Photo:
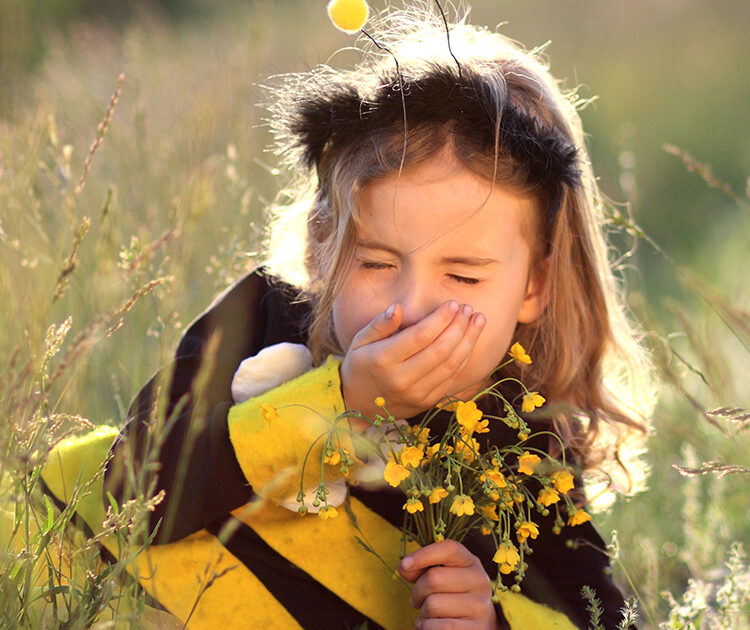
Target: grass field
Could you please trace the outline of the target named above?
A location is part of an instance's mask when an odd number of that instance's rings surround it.
[[[115,617],[121,626],[138,627],[142,596],[128,591],[129,612],[113,614],[114,593],[59,587],[65,581],[46,568],[64,543],[65,518],[36,534],[24,524],[49,518],[38,485],[38,469],[50,445],[83,417],[95,424],[120,423],[130,397],[171,354],[184,327],[222,289],[254,265],[263,238],[264,210],[286,181],[268,152],[259,84],[266,76],[324,62],[345,65],[357,58],[346,37],[330,28],[319,2],[258,2],[178,25],[144,9],[126,25],[82,22],[48,36],[45,64],[26,79],[0,125],[0,361],[0,506],[26,551],[5,547],[8,531],[0,528],[0,628],[105,627]],[[750,629],[750,573],[745,549],[750,543],[750,284],[750,201],[747,194],[750,146],[731,126],[745,124],[750,86],[745,78],[727,89],[731,68],[721,77],[705,76],[703,90],[713,90],[715,128],[697,125],[655,85],[656,66],[644,87],[654,91],[650,109],[632,97],[634,66],[575,63],[574,58],[595,59],[598,45],[609,60],[633,43],[603,40],[603,32],[621,22],[632,29],[641,66],[655,55],[650,37],[663,32],[668,48],[694,21],[673,25],[665,2],[658,4],[648,25],[615,9],[591,8],[602,27],[595,37],[584,37],[584,8],[568,6],[570,32],[553,39],[553,71],[584,83],[603,100],[583,116],[592,138],[592,153],[606,193],[617,201],[630,202],[634,218],[656,242],[650,244],[627,219],[613,229],[613,242],[622,252],[635,248],[622,267],[634,316],[641,321],[658,366],[661,393],[645,458],[650,470],[647,489],[600,511],[597,524],[615,539],[617,581],[638,595],[644,627]],[[705,46],[717,56],[716,69],[742,46],[741,8],[727,1],[708,17],[699,4],[686,3],[681,10],[704,22]],[[496,20],[492,2],[476,3],[476,20],[491,24],[509,18],[508,32],[533,46],[545,42],[562,9],[540,2],[531,24],[514,2]],[[685,155],[682,160],[661,150],[662,143],[674,143],[712,165],[715,176]],[[78,576],[97,565],[93,550],[76,555]],[[680,89],[680,68],[671,89]],[[685,79],[685,99],[693,88]]]

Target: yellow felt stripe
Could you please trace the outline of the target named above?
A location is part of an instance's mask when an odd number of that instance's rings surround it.
[[[506,591],[500,594],[500,603],[511,630],[577,630],[576,626],[571,623],[567,616],[544,605],[530,600],[522,594]]]
[[[324,520],[313,514],[302,516],[283,508],[268,504],[249,515],[244,515],[241,507],[233,513],[258,533],[267,544],[359,611],[388,630],[404,630],[411,629],[419,611],[409,606],[410,588],[395,576],[392,569],[398,565],[401,548],[400,530],[356,499],[350,497],[350,505],[360,531],[356,530],[351,519],[346,513],[344,506],[338,507],[338,517]],[[365,539],[374,549],[385,564],[374,555],[365,551],[355,538]],[[417,548],[414,544],[407,548],[407,552]]]
[[[187,619],[202,588],[213,575],[220,575],[202,595],[189,621],[190,630],[238,629],[252,627],[284,630],[301,628],[294,619],[253,574],[212,535],[204,530],[172,544],[152,546],[140,554],[128,568],[148,592],[184,623]],[[105,515],[102,503],[102,466],[117,430],[111,427],[102,427],[86,435],[63,442],[48,457],[42,476],[49,489],[60,501],[69,502],[75,484],[89,484],[87,493],[78,500],[77,511],[94,533],[100,532]],[[106,536],[100,541],[116,558],[119,550],[115,536]]]
[[[229,435],[242,471],[255,492],[261,496],[278,500],[296,496],[299,489],[302,465],[309,448],[313,445],[305,470],[305,488],[318,486],[321,478],[320,462],[325,437],[330,430],[334,419],[345,410],[341,395],[339,373],[340,359],[330,357],[323,365],[260,395],[232,407],[228,414]],[[260,404],[272,406],[278,415],[268,421]],[[327,467],[326,481],[339,477],[334,467]]]

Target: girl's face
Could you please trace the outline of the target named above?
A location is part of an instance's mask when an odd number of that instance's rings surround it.
[[[400,303],[404,312],[403,329],[418,322],[448,300],[470,305],[486,317],[486,323],[466,364],[456,382],[455,396],[469,397],[486,385],[487,378],[504,358],[512,341],[516,324],[534,321],[543,311],[544,272],[541,265],[533,266],[533,247],[530,239],[537,222],[533,202],[491,183],[468,170],[447,149],[427,161],[370,183],[363,191],[359,210],[360,222],[353,260],[346,272],[342,288],[333,304],[334,329],[342,348],[348,349],[355,334],[393,303]]]

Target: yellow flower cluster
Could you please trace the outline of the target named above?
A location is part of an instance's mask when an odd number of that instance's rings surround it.
[[[385,409],[386,401],[381,395],[374,399],[375,407],[385,410],[370,423],[379,431],[387,425],[387,430],[380,433],[382,441],[374,446],[385,462],[383,477],[386,483],[403,491],[404,533],[423,545],[450,537],[460,541],[473,529],[492,537],[497,548],[493,558],[500,574],[516,573],[516,581],[521,581],[526,570],[525,555],[531,552],[531,544],[541,533],[533,515],[534,511],[546,517],[555,512],[553,532],[558,533],[564,525],[575,526],[590,520],[589,513],[574,504],[568,493],[576,487],[573,473],[533,446],[524,449],[521,445],[529,436],[529,428],[514,406],[501,395],[498,390],[486,390],[500,400],[506,417],[486,416],[474,401],[448,400],[425,414],[424,421],[412,427],[398,421]],[[330,436],[322,459],[329,465],[347,467],[353,459],[354,448],[351,441],[345,443],[351,450],[345,449],[337,434],[334,447]],[[489,432],[493,422],[503,423],[518,433],[518,443],[485,447],[483,435]],[[523,388],[521,411],[529,414],[547,402],[539,392],[527,390],[516,378],[509,378]],[[514,362],[524,365],[532,364],[532,359],[520,343],[514,343],[509,350],[510,358],[501,367]],[[439,412],[452,413],[444,433],[433,438],[430,433],[430,420]],[[317,495],[323,505],[319,513],[321,520],[336,517],[336,509],[325,502],[325,487]],[[328,4],[332,19],[335,12],[356,4],[338,0]],[[264,416],[270,423],[277,415],[276,409],[263,409]],[[531,480],[542,488],[532,494]],[[567,522],[561,516],[561,507],[567,510]],[[496,588],[503,588],[498,576]]]

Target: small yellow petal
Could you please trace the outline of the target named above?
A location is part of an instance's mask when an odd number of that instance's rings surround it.
[[[428,498],[429,503],[433,504],[438,503],[444,498],[448,496],[448,492],[444,488],[440,487],[435,487],[431,492]]]
[[[278,418],[278,412],[275,407],[271,404],[265,403],[260,403],[263,418],[268,422],[271,423],[272,420]]]
[[[403,449],[399,455],[399,458],[402,465],[414,468],[418,467],[424,456],[424,451],[418,447],[410,446]]]
[[[384,472],[384,478],[391,486],[396,487],[403,481],[409,477],[411,473],[407,468],[394,462],[387,462]]]
[[[374,404],[378,407],[383,408],[385,405],[385,399],[381,396],[379,396],[374,399]]]
[[[573,515],[569,517],[568,521],[568,525],[573,526],[581,524],[591,520],[591,516],[583,509],[578,509]]]
[[[516,532],[519,542],[525,542],[529,538],[536,539],[538,535],[538,528],[536,524],[530,521],[526,521],[521,523]]]
[[[318,517],[323,520],[325,520],[337,517],[338,513],[334,506],[326,505],[318,512]]]
[[[333,450],[326,454],[325,459],[325,463],[334,466],[340,463],[341,459],[341,455],[339,450]]]
[[[528,451],[525,451],[518,459],[518,473],[530,475],[534,474],[535,468],[542,460],[537,455],[529,453]]]
[[[520,560],[520,556],[518,551],[512,543],[507,542],[502,544],[498,547],[494,556],[493,561],[499,564],[499,570],[504,574],[508,574],[513,570]]]
[[[473,400],[468,402],[460,402],[456,411],[456,418],[458,423],[467,430],[468,433],[473,433],[482,417],[482,411],[478,409],[476,404]]]
[[[568,470],[559,470],[552,473],[550,478],[556,489],[560,494],[565,494],[574,488],[574,477]]]
[[[512,345],[510,349],[509,354],[513,359],[520,363],[527,364],[532,364],[532,359],[526,352],[523,346],[518,342],[517,342]]]
[[[525,413],[531,413],[536,407],[541,407],[547,400],[536,392],[529,392],[523,396],[522,407],[522,411]]]
[[[411,514],[415,514],[417,512],[422,512],[424,509],[423,503],[419,499],[415,498],[411,498],[403,505],[403,509]]]
[[[558,502],[560,500],[560,496],[557,490],[553,488],[543,488],[539,493],[537,501],[542,505],[546,507],[553,504]]]

